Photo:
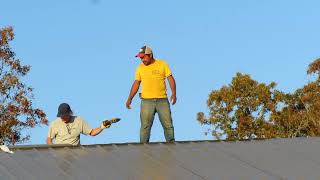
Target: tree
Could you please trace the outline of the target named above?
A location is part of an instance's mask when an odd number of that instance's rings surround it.
[[[276,129],[278,133],[278,137],[299,137],[316,136],[320,136],[320,78],[320,59],[316,59],[310,64],[306,74],[316,74],[317,76],[316,80],[305,85],[301,88],[297,89],[295,92],[291,94],[289,93],[283,96],[282,103],[282,107],[279,111],[273,112],[272,117],[273,122]]]
[[[316,74],[318,75],[318,79],[319,79],[320,73],[320,58],[319,58],[315,60],[309,65],[308,71],[307,69],[307,74]]]
[[[213,126],[212,134],[217,138],[225,137],[227,139],[250,139],[254,138],[295,137],[320,136],[320,59],[316,59],[313,63],[310,64],[307,73],[317,75],[316,80],[307,84],[302,88],[298,89],[293,93],[284,93],[275,89],[276,84],[273,82],[268,85],[252,80],[249,75],[237,74],[229,85],[223,87],[219,90],[215,90],[210,93],[207,103],[210,113],[207,119],[203,112],[197,113],[197,120],[201,123]]]
[[[248,75],[237,73],[230,84],[221,88],[220,90],[215,90],[210,93],[207,103],[210,113],[209,119],[205,117],[203,112],[198,113],[198,117],[197,120],[204,124],[208,124],[213,125],[213,129],[212,134],[219,139],[225,136],[228,140],[241,139],[264,138],[270,138],[275,136],[275,130],[269,119],[270,113],[276,109],[277,103],[277,98],[282,94],[274,89],[276,84],[273,82],[268,85],[255,81]]]
[[[310,82],[303,87],[298,89],[292,94],[287,94],[285,98],[285,105],[283,109],[279,112],[274,115],[274,119],[275,123],[279,128],[282,132],[282,137],[320,136],[320,73],[320,59],[316,59],[310,64],[308,69],[306,73],[310,75],[314,74],[317,76],[315,81]]]
[[[15,54],[10,47],[9,42],[13,40],[14,36],[13,29],[10,27],[0,29],[0,144],[7,143],[11,144],[20,143],[24,142],[29,139],[29,135],[23,135],[22,130],[35,127],[36,125],[43,124],[47,124],[48,122],[46,118],[46,115],[41,109],[33,107],[32,102],[34,100],[33,91],[32,87],[27,86],[22,80],[23,77],[27,75],[30,70],[30,66],[26,65],[22,65],[19,59],[17,59]]]
[[[302,90],[298,89],[292,94],[288,93],[283,95],[280,102],[281,102],[281,108],[278,110],[273,111],[271,115],[271,119],[275,128],[277,132],[277,136],[275,137],[280,137],[287,138],[296,137],[309,136],[310,132],[308,129],[310,119],[306,110],[306,107],[303,101],[301,100],[304,95]]]

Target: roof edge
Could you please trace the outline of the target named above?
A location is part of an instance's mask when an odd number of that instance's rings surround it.
[[[60,145],[55,144],[51,145],[44,144],[26,145],[22,145],[8,146],[10,149],[15,150],[22,150],[35,149],[33,148],[39,149],[58,148],[63,148],[68,147],[68,148],[72,147],[77,148],[82,146],[83,147],[105,146],[114,146],[112,145],[119,146],[126,146],[130,144],[131,145],[145,145],[146,143],[133,142],[129,142],[127,143],[120,143],[100,144],[93,144],[77,145],[59,144]],[[230,142],[235,142],[258,141],[269,140],[267,139],[263,139],[259,138],[261,139],[254,139],[234,140],[203,140],[185,141],[165,142],[152,142],[148,143],[148,145],[163,144],[173,144],[180,143],[178,144],[191,143],[202,143],[206,142],[207,143]],[[278,139],[282,139],[280,138],[275,138]]]

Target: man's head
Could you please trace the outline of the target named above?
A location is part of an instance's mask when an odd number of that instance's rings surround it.
[[[70,119],[73,113],[70,107],[67,103],[63,103],[59,105],[58,110],[57,117],[59,117],[65,122],[69,122]]]
[[[147,46],[143,46],[140,50],[138,54],[137,53],[136,57],[139,57],[145,65],[149,65],[154,61],[152,49],[151,48]]]

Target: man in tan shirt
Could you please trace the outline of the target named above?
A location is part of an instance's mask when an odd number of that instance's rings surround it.
[[[80,117],[76,116],[73,116],[73,113],[70,107],[67,103],[62,103],[61,105],[60,103],[58,110],[57,119],[52,122],[49,128],[47,140],[47,144],[53,144],[53,140],[55,140],[54,144],[61,144],[80,145],[80,134],[90,135],[91,136],[95,136],[101,133],[105,128],[109,128],[112,124],[106,124],[102,123],[99,127],[93,129],[85,120]]]

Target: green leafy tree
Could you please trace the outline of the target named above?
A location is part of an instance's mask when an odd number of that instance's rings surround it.
[[[223,137],[230,140],[237,139],[268,138],[275,137],[275,130],[271,121],[270,120],[270,113],[276,109],[278,100],[282,93],[275,90],[276,84],[273,82],[269,84],[259,83],[251,78],[249,75],[237,73],[230,84],[221,88],[220,90],[215,90],[210,93],[207,104],[211,113],[207,119],[203,112],[198,113],[197,120],[203,124],[208,124],[213,125],[212,135],[219,139]]]
[[[30,66],[26,65],[22,65],[19,59],[17,59],[15,54],[10,47],[9,42],[13,40],[14,36],[13,29],[10,27],[0,29],[0,144],[6,143],[13,144],[17,143],[21,143],[29,139],[29,135],[23,135],[22,132],[23,129],[32,128],[41,123],[43,124],[47,124],[46,114],[42,110],[38,108],[33,108],[32,101],[34,100],[32,91],[34,90],[23,82],[22,83],[22,78],[27,75],[30,70]]]
[[[210,93],[207,103],[210,112],[208,119],[202,111],[197,114],[197,120],[201,123],[213,126],[212,134],[217,138],[225,137],[227,139],[242,139],[263,138],[286,137],[284,138],[297,137],[320,136],[320,59],[317,59],[310,64],[307,73],[316,75],[316,80],[307,84],[302,88],[298,89],[293,93],[286,94],[275,89],[276,84],[273,82],[268,85],[252,80],[249,75],[237,74],[229,85],[223,87],[219,90],[215,90]]]

